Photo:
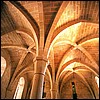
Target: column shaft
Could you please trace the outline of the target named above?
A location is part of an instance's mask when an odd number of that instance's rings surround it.
[[[37,74],[39,73],[35,74],[33,80],[33,84],[31,92],[30,99],[42,99],[43,85],[44,79],[44,75],[42,74]]]
[[[57,99],[57,90],[51,90],[51,99]]]
[[[32,86],[30,97],[30,99],[42,99],[43,89],[44,77],[45,73],[46,69],[45,71],[46,67],[46,62],[48,61],[42,58],[44,57],[36,57],[36,59],[34,63],[35,66],[33,67],[35,67],[34,72],[34,74]]]
[[[58,90],[56,82],[55,84],[54,82],[51,90],[51,99],[57,99]]]

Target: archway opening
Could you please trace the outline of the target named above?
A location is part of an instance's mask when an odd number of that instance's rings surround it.
[[[6,59],[5,61],[4,57],[1,56],[1,77],[2,77],[6,68]]]
[[[99,89],[99,79],[96,75],[95,78],[95,80],[98,86]]]
[[[14,99],[21,99],[24,87],[25,81],[23,77],[22,76],[19,80],[17,87],[15,92],[13,100]]]

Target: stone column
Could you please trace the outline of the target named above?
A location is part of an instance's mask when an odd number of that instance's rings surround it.
[[[53,83],[51,91],[51,99],[57,99],[58,90],[57,85],[56,83]]]
[[[35,67],[34,71],[35,69],[34,73],[33,82],[30,96],[30,99],[42,99],[43,85],[44,81],[44,77],[46,68],[46,64],[47,60],[42,57],[36,57],[35,63]]]
[[[46,99],[51,99],[51,95],[50,88],[50,82],[46,80],[45,82],[45,86],[44,90],[46,93]]]

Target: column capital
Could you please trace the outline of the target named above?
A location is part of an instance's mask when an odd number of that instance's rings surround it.
[[[38,56],[34,58],[33,61],[34,62],[40,60],[47,62],[48,62],[48,59],[46,57],[40,56]]]
[[[33,61],[34,65],[34,73],[41,73],[45,74],[46,70],[47,63],[48,61],[45,57],[41,56],[36,56],[38,57],[35,57]]]

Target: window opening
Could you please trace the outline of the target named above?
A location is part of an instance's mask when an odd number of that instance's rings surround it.
[[[1,78],[2,76],[3,75],[6,68],[6,59],[5,61],[4,57],[1,56]]]
[[[25,81],[23,77],[22,76],[19,80],[17,87],[15,92],[13,100],[14,99],[21,99],[24,87]]]

